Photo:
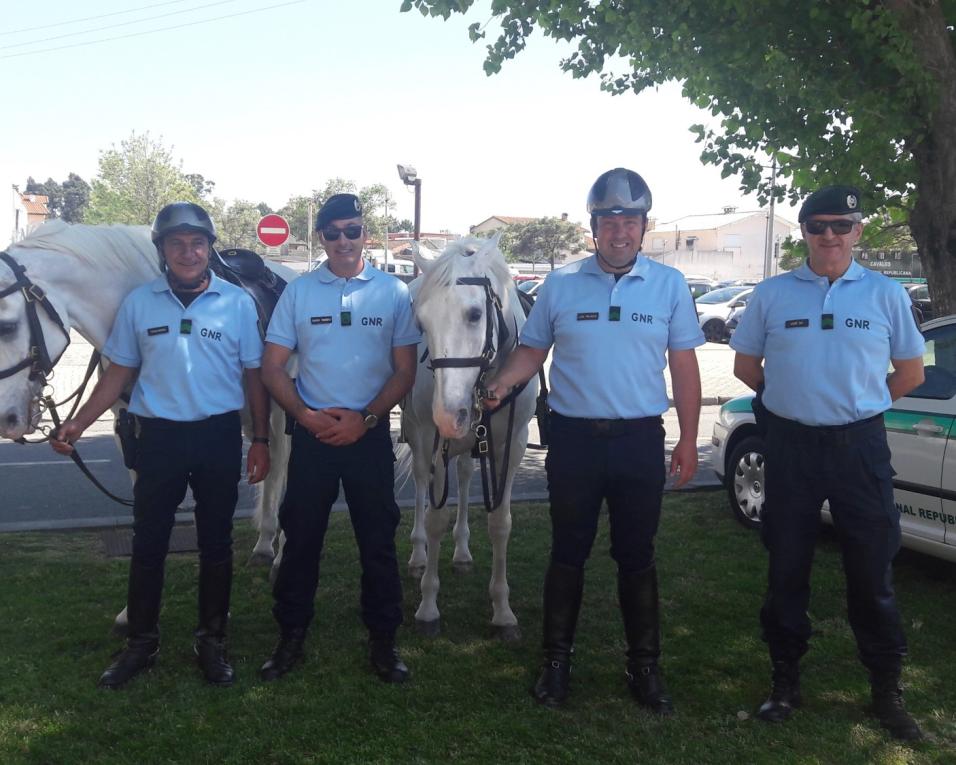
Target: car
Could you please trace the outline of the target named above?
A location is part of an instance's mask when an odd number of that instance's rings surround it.
[[[539,288],[544,283],[544,279],[537,279],[535,280],[524,280],[517,284],[518,290],[524,293],[533,300]]]
[[[903,285],[920,314],[921,321],[925,322],[935,318],[935,313],[929,296],[928,285],[925,283],[917,283]]]
[[[956,563],[956,314],[924,323],[922,330],[926,342],[924,383],[895,402],[884,416],[895,475],[893,481],[896,506],[901,513],[902,546]],[[722,405],[712,436],[714,469],[726,489],[732,515],[745,526],[758,529],[764,502],[764,441],[755,424],[752,407],[753,396],[741,396]],[[825,521],[831,521],[825,504],[821,511]]]
[[[733,310],[745,305],[754,288],[740,285],[717,289],[700,296],[695,301],[700,326],[707,342],[726,342],[729,337],[726,324]]]
[[[686,282],[693,298],[696,299],[700,296],[709,292],[716,288],[715,287],[714,283],[708,280],[687,279]]]

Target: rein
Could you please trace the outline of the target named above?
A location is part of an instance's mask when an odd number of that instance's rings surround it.
[[[459,277],[454,284],[465,286],[479,286],[484,289],[486,306],[486,325],[484,347],[479,357],[453,357],[433,358],[429,367],[432,371],[443,368],[479,368],[479,373],[474,390],[473,415],[472,429],[476,439],[472,455],[480,460],[485,511],[491,512],[502,503],[506,481],[500,476],[495,457],[495,451],[491,428],[491,417],[503,407],[508,406],[508,424],[506,432],[506,443],[501,468],[506,471],[510,455],[516,399],[526,385],[516,386],[501,402],[496,412],[485,411],[480,403],[485,393],[484,381],[498,354],[494,340],[495,326],[498,330],[498,348],[504,347],[511,335],[503,313],[501,299],[494,290],[489,277]],[[448,495],[448,440],[442,439],[436,429],[430,470],[429,499],[433,508],[440,509],[446,504]],[[436,502],[435,493],[435,464],[440,450],[445,473],[441,498]],[[512,350],[517,344],[517,323]],[[492,320],[492,310],[496,316]]]

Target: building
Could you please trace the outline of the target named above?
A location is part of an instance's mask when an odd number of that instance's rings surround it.
[[[737,212],[736,208],[726,207],[722,213],[684,216],[673,221],[660,224],[650,220],[644,241],[644,255],[675,268],[686,274],[702,275],[715,280],[740,279],[759,280],[764,277],[764,260],[768,223],[768,211],[762,210]],[[779,261],[780,244],[799,226],[775,214],[771,236],[772,256],[772,273],[776,273],[775,264]]]
[[[16,186],[14,186],[13,200],[11,241],[17,243],[52,216],[48,207],[49,198],[44,195],[28,193],[20,193]]]
[[[485,236],[511,225],[532,223],[541,219],[540,217],[523,217],[494,215],[469,228],[470,234],[477,236]],[[558,265],[566,264],[589,256],[595,251],[595,246],[590,229],[578,224],[577,227],[581,236],[582,248],[576,252],[566,252]],[[518,266],[522,273],[526,272],[532,273],[543,268],[546,271],[551,269],[546,260],[544,263],[519,263]],[[562,221],[568,222],[568,213],[563,213],[559,216]]]

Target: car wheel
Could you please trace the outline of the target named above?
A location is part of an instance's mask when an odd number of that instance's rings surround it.
[[[761,522],[760,517],[764,503],[765,473],[764,458],[765,448],[763,439],[758,436],[748,436],[735,446],[729,457],[726,470],[729,501],[735,519],[747,528],[758,528]]]
[[[723,342],[726,338],[726,330],[724,322],[718,319],[714,319],[707,322],[702,328],[706,341],[716,343]]]

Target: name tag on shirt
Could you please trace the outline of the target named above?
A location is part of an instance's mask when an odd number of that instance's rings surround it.
[[[169,326],[160,326],[158,327],[153,327],[147,329],[148,336],[153,336],[158,335],[165,334],[169,333]]]
[[[577,321],[589,321],[598,320],[599,316],[598,312],[581,312],[577,314]]]
[[[313,316],[310,320],[312,325],[317,325],[332,324],[332,316]]]
[[[804,328],[809,327],[809,319],[795,319],[793,320],[787,320],[785,323],[785,328],[789,329],[794,328]]]

